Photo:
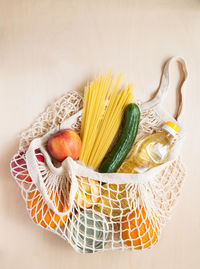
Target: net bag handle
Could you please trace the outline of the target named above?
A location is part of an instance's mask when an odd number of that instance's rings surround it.
[[[78,183],[77,178],[69,162],[63,162],[61,167],[57,168],[53,165],[49,156],[43,145],[53,133],[57,132],[59,129],[57,126],[41,138],[35,138],[30,144],[28,149],[26,153],[26,158],[27,168],[33,183],[34,183],[42,195],[45,202],[48,206],[51,209],[58,215],[62,217],[71,212],[75,198],[78,187]],[[67,181],[67,178],[70,178],[71,184],[69,196],[69,200],[68,209],[63,212],[60,212],[48,195],[44,182],[44,180],[41,174],[39,169],[35,152],[36,149],[40,149],[44,156],[47,164],[50,170],[57,175],[65,175]],[[65,122],[59,127],[63,128],[69,128],[76,118],[77,118],[81,115],[82,111],[81,110],[72,116]]]
[[[188,76],[187,66],[184,58],[179,56],[174,56],[169,59],[166,63],[164,67],[161,79],[160,86],[157,93],[153,99],[142,104],[141,107],[141,112],[152,109],[153,108],[160,104],[166,97],[169,89],[169,76],[170,66],[176,61],[180,63],[184,74],[184,78],[182,83],[180,87],[180,99],[178,107],[177,115],[175,116],[176,120],[180,119],[183,114],[183,106],[185,99],[185,89]]]

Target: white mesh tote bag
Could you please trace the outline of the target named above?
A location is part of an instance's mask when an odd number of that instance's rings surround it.
[[[30,127],[22,133],[18,153],[14,155],[11,161],[11,172],[21,190],[30,218],[39,226],[57,234],[70,243],[75,250],[81,253],[92,253],[98,251],[122,249],[139,250],[150,248],[158,242],[163,227],[167,222],[179,196],[185,175],[185,170],[180,159],[180,152],[184,137],[184,130],[179,120],[183,111],[185,82],[187,78],[187,71],[184,59],[180,57],[172,57],[166,64],[163,71],[160,87],[155,97],[149,102],[139,104],[141,115],[137,139],[148,133],[152,133],[160,128],[163,123],[170,120],[179,126],[180,131],[171,151],[169,161],[142,174],[100,173],[69,157],[64,160],[59,166],[51,160],[46,148],[47,142],[51,135],[62,129],[70,128],[80,132],[83,101],[82,96],[76,91],[69,92],[47,108]],[[169,86],[169,68],[174,61],[178,61],[181,65],[185,77],[180,89],[180,102],[176,119],[169,115],[163,108],[161,104],[167,94]]]

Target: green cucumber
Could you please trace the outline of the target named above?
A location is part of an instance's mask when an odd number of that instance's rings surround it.
[[[121,134],[117,142],[111,151],[105,159],[104,159],[99,168],[99,172],[102,173],[112,173],[116,172],[123,162],[131,149],[136,137],[138,130],[139,123],[140,117],[140,111],[139,107],[135,104],[130,103],[126,108],[124,114],[122,130]]]

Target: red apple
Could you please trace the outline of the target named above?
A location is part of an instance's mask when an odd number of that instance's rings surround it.
[[[48,141],[48,150],[51,156],[58,161],[63,161],[65,158],[70,157],[74,160],[78,159],[80,155],[81,151],[81,141],[80,137],[76,131],[70,129],[66,129],[57,133],[50,137]]]
[[[28,183],[32,182],[32,180],[28,172],[27,167],[26,161],[25,158],[25,154],[24,152],[20,152],[19,154],[14,156],[11,162],[11,172],[15,179],[18,180],[26,182],[24,183]],[[38,162],[39,165],[42,165],[44,162],[44,158],[42,154],[39,150],[36,150],[35,152]]]

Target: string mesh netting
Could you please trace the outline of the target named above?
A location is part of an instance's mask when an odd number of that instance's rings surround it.
[[[71,91],[51,105],[40,116],[31,127],[24,131],[21,135],[19,151],[11,160],[11,171],[22,192],[30,218],[39,226],[57,234],[69,242],[76,251],[83,253],[92,253],[97,251],[121,249],[142,250],[150,248],[158,242],[163,227],[169,219],[181,190],[185,173],[184,168],[179,158],[171,162],[149,180],[133,183],[124,183],[123,174],[118,174],[121,178],[121,183],[113,177],[112,182],[106,181],[106,176],[98,173],[92,173],[92,169],[86,168],[81,163],[72,161],[74,166],[69,169],[61,164],[52,162],[46,151],[46,141],[43,137],[53,130],[62,128],[65,121],[81,110],[83,102],[82,97],[76,91]],[[160,128],[164,122],[154,109],[142,112],[137,139]],[[43,139],[40,147],[34,149],[36,166],[39,177],[30,176],[32,163],[28,162],[26,152],[34,138]],[[81,119],[81,114],[72,120],[70,127],[80,133]],[[91,174],[87,173],[91,169]],[[81,174],[82,169],[85,173]]]

